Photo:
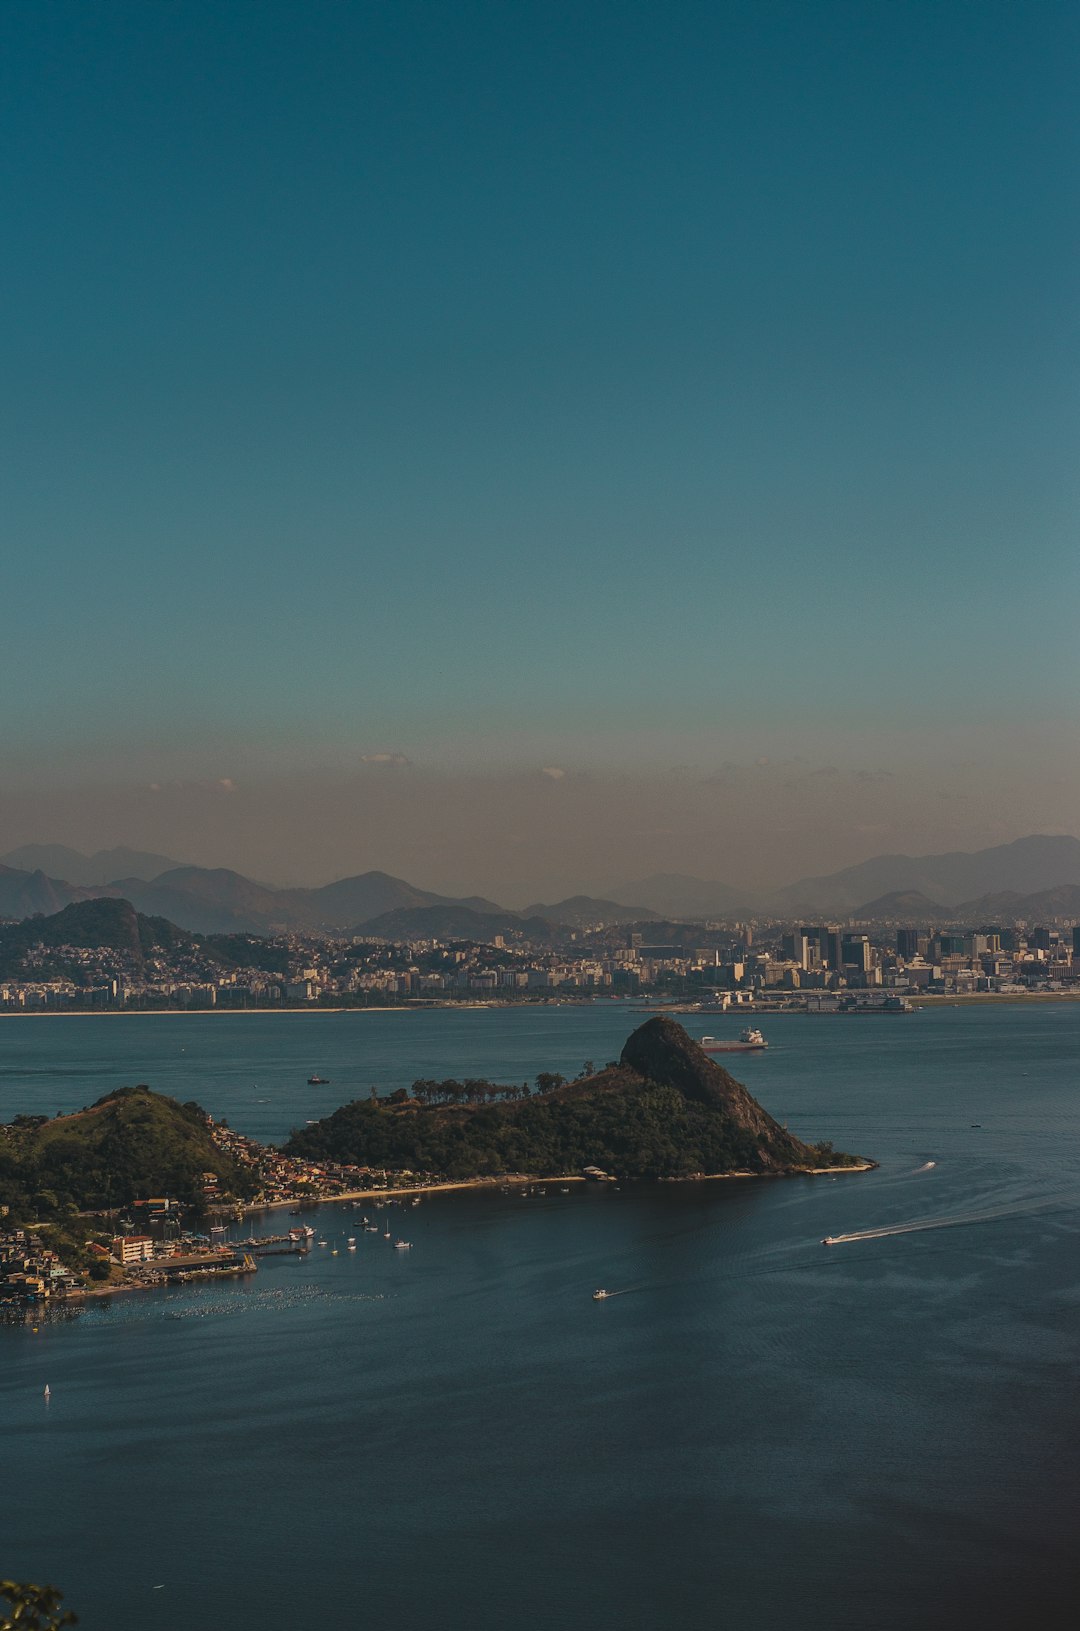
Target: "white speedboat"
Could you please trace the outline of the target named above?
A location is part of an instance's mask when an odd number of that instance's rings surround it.
[[[604,1300],[608,1298],[610,1294],[606,1289],[598,1288],[593,1292],[593,1300]]]

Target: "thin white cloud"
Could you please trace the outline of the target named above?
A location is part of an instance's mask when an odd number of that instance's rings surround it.
[[[541,773],[544,777],[557,781],[564,779],[567,773],[564,768],[557,766],[547,766],[542,768]]]
[[[361,756],[361,764],[381,768],[394,769],[407,768],[413,763],[406,755],[395,752],[378,752]]]

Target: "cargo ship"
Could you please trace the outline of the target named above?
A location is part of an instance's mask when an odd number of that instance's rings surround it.
[[[748,1027],[741,1031],[737,1039],[719,1039],[709,1036],[703,1037],[699,1045],[706,1053],[714,1053],[748,1051],[759,1051],[769,1047],[760,1030]]]

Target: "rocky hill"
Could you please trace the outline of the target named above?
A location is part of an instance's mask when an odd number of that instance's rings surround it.
[[[168,956],[190,954],[208,966],[226,970],[238,967],[259,967],[269,972],[284,973],[289,963],[285,948],[245,934],[194,935],[163,918],[138,913],[127,899],[98,897],[71,904],[48,916],[37,915],[13,924],[0,924],[0,979],[76,977],[66,962],[64,948],[110,949],[123,954],[137,971],[143,968],[146,958],[156,951]],[[32,949],[45,948],[44,960],[35,949],[32,968],[27,958]]]
[[[538,1091],[483,1082],[419,1082],[394,1102],[356,1101],[292,1135],[286,1152],[300,1156],[467,1178],[505,1173],[574,1174],[591,1165],[621,1175],[648,1178],[740,1171],[776,1175],[858,1165],[858,1158],[834,1153],[830,1145],[808,1145],[779,1125],[726,1070],[713,1062],[675,1021],[659,1016],[645,1023],[628,1039],[619,1061],[568,1084],[552,1074],[538,1077]]]
[[[169,953],[191,942],[192,937],[165,920],[140,916],[128,900],[97,898],[72,904],[46,917],[35,916],[16,924],[0,925],[0,977],[16,978],[24,973],[23,958],[31,947],[40,946],[50,949],[64,947],[97,948],[105,947],[126,954],[136,967],[141,967],[148,952],[157,947]]]

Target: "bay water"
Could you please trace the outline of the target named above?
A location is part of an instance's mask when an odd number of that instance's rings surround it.
[[[358,1230],[348,1204],[311,1209],[320,1240],[306,1258],[267,1258],[249,1281],[103,1299],[74,1314],[0,1326],[0,1575],[55,1582],[87,1631],[354,1627],[375,1619],[443,1631],[495,1631],[524,1620],[564,1628],[853,1628],[1067,1626],[1077,1620],[1080,1417],[1080,1004],[940,1008],[902,1017],[769,1016],[767,1053],[725,1060],[769,1110],[798,1134],[876,1158],[877,1172],[813,1178],[449,1194],[374,1213],[410,1251]],[[614,1058],[643,1012],[603,1002],[581,1007],[326,1014],[0,1018],[0,1117],[76,1109],[122,1083],[144,1081],[271,1141],[350,1098],[429,1076],[485,1075],[507,1083]],[[686,1018],[688,1030],[735,1034],[740,1021]]]

